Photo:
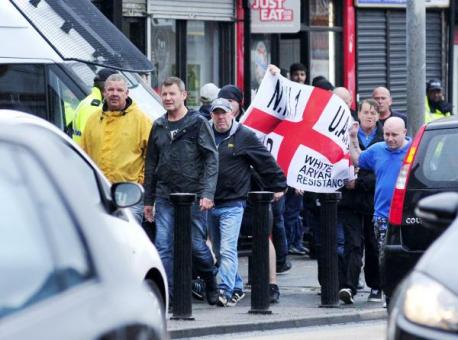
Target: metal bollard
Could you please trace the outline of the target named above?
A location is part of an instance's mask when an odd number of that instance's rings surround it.
[[[320,232],[321,247],[319,255],[319,261],[318,265],[322,280],[321,293],[321,303],[320,307],[334,308],[339,306],[339,300],[338,295],[339,289],[338,266],[337,243],[337,234],[336,230],[337,224],[337,204],[341,197],[341,192],[336,192],[334,193],[324,193],[319,195],[319,199],[321,206],[320,213],[321,211],[320,219],[321,221]]]
[[[253,205],[253,248],[252,255],[251,300],[251,308],[249,313],[256,314],[269,314],[273,313],[269,309],[270,304],[269,293],[269,246],[268,242],[269,234],[269,205],[273,198],[273,192],[260,192],[252,192],[248,193],[248,198]]]
[[[192,242],[191,219],[191,207],[196,198],[196,194],[182,193],[175,193],[169,195],[171,201],[175,207],[174,245],[173,279],[173,315],[170,319],[177,320],[195,320],[192,316],[192,293],[191,289],[192,279]]]

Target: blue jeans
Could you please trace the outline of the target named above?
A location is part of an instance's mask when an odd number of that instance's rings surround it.
[[[241,200],[233,201],[232,202],[218,205],[208,212],[208,225],[214,253],[215,253],[219,267],[218,272],[219,282],[219,289],[224,290],[227,296],[231,298],[234,289],[243,290],[243,281],[238,272],[238,263],[237,244],[244,211],[245,202]]]
[[[173,245],[175,217],[175,210],[173,205],[168,199],[158,198],[155,205],[156,211],[155,215],[156,229],[155,245],[158,251],[164,266],[167,275],[170,295],[173,296]],[[206,244],[207,235],[206,228],[206,211],[200,211],[198,202],[192,205],[191,215],[192,249],[192,257],[194,269],[200,273],[215,274],[216,270],[210,250]]]
[[[303,230],[302,222],[300,216],[303,204],[303,196],[296,194],[294,188],[289,188],[285,196],[285,209],[283,215],[288,247],[297,247],[302,248],[302,244]]]

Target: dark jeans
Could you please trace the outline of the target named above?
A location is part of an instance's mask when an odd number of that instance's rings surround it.
[[[173,297],[173,247],[175,216],[175,210],[173,205],[168,199],[158,198],[156,201],[156,217],[155,215],[156,229],[155,244],[160,256],[167,275],[169,288],[169,295]],[[206,243],[207,238],[206,217],[206,212],[200,211],[199,204],[195,202],[192,206],[192,238],[190,241],[192,244],[192,254],[193,268],[195,267],[196,272],[200,273],[206,277],[212,274],[216,274],[217,270],[214,265],[212,255]]]
[[[285,196],[285,207],[283,216],[288,248],[293,246],[294,247],[302,247],[303,235],[303,229],[302,222],[300,217],[303,204],[303,196],[296,194],[294,188],[289,188]]]
[[[373,215],[363,215],[364,248],[365,250],[364,273],[365,277],[366,285],[372,289],[381,289],[380,280],[380,272],[378,246],[374,231],[374,226],[372,221]]]
[[[363,247],[363,240],[362,217],[360,214],[343,209],[339,214],[339,220],[343,227],[345,241],[344,244],[344,251],[340,279],[340,288],[350,288],[353,294],[357,294],[357,288],[362,265]]]
[[[282,266],[287,262],[288,248],[286,234],[283,216],[284,211],[285,207],[285,200],[284,195],[281,199],[276,202],[272,203],[273,219],[272,239],[273,243],[276,253],[276,260],[277,266]]]

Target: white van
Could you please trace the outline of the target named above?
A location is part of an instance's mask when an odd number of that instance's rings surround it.
[[[75,110],[79,102],[90,92],[96,72],[103,67],[119,70],[128,80],[130,95],[144,111],[154,120],[165,112],[156,93],[143,81],[139,74],[148,74],[154,67],[148,59],[88,0],[35,0],[31,1],[15,0],[5,0],[0,2],[0,108],[13,109],[28,112],[46,119],[65,131],[70,124]]]

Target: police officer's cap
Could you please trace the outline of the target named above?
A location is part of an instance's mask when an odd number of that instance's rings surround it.
[[[111,69],[107,68],[103,68],[98,71],[94,79],[94,82],[101,82],[106,81],[106,80],[110,75],[118,73],[116,70]]]
[[[427,91],[440,90],[442,90],[442,85],[440,80],[438,79],[432,79],[427,82]]]

